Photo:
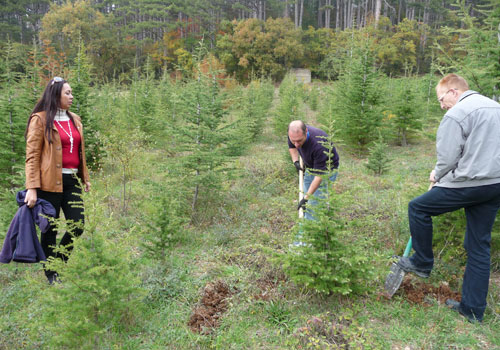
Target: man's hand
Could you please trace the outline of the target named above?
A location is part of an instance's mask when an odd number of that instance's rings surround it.
[[[435,174],[435,170],[432,170],[429,177],[430,185],[428,189],[428,190],[432,189],[432,188],[436,183]]]
[[[300,210],[302,208],[304,211],[306,208],[306,204],[308,201],[308,199],[304,198],[299,202],[297,209],[298,210]]]
[[[298,160],[294,162],[294,166],[296,167],[297,171],[297,172],[302,171],[303,171],[305,170],[300,167],[300,163]]]
[[[429,181],[432,183],[435,183],[436,182],[435,175],[435,170],[432,170],[429,177]]]

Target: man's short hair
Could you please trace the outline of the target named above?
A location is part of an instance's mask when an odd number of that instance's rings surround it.
[[[295,133],[301,130],[303,135],[305,135],[307,131],[307,129],[306,125],[303,121],[299,120],[297,120],[291,122],[288,127],[288,132],[293,132]]]
[[[440,80],[436,87],[437,90],[440,87],[444,87],[448,89],[456,89],[461,91],[465,91],[469,90],[469,86],[466,80],[462,77],[456,74],[451,73],[447,75]]]

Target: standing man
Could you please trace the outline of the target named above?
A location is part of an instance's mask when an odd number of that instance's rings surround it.
[[[304,177],[304,186],[303,190],[305,194],[303,198],[298,205],[298,209],[303,208],[311,197],[320,198],[324,196],[323,191],[327,190],[327,184],[322,182],[321,174],[329,170],[328,168],[329,153],[331,153],[330,158],[331,163],[330,167],[333,169],[338,169],[339,163],[339,157],[334,146],[331,144],[331,150],[322,145],[328,141],[328,135],[323,131],[317,128],[307,125],[302,120],[297,120],[290,123],[288,129],[288,142],[291,159],[298,171],[300,170],[299,153],[302,158],[306,169]],[[314,219],[311,211],[305,210],[305,218],[310,220]],[[335,181],[338,172],[334,171],[330,177],[330,181]],[[308,203],[312,206],[316,205],[316,200],[313,199]]]
[[[438,128],[436,141],[437,161],[434,169],[429,175],[434,188],[411,201],[408,208],[410,230],[415,254],[409,258],[402,257],[397,263],[403,270],[424,278],[428,277],[433,267],[434,259],[432,247],[432,217],[464,208],[467,222],[464,243],[464,247],[467,253],[467,261],[463,281],[461,302],[449,299],[445,303],[462,315],[470,322],[481,322],[486,308],[490,269],[490,254],[491,232],[500,203],[500,104],[469,89],[467,82],[461,77],[455,74],[449,74],[440,80],[436,88],[437,97],[442,109],[447,110]]]

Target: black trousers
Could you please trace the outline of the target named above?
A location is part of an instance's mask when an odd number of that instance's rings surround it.
[[[467,225],[464,240],[464,247],[467,253],[467,261],[463,280],[460,310],[464,313],[481,321],[486,308],[490,274],[491,244],[491,232],[498,211],[500,207],[500,184],[463,188],[446,188],[435,186],[429,191],[411,201],[408,206],[409,220],[412,242],[415,254],[410,258],[413,264],[422,269],[431,270],[434,262],[434,258],[432,246],[433,232],[432,217],[464,208],[466,216]]]
[[[79,237],[83,232],[84,216],[83,203],[81,197],[81,190],[76,175],[67,174],[63,174],[63,193],[37,190],[37,197],[46,200],[52,204],[56,211],[56,219],[60,217],[60,211],[63,211],[65,219],[77,223],[81,223],[71,231],[65,233],[60,242],[60,246],[68,246],[67,249],[71,252],[73,237]],[[62,255],[57,255],[53,252],[56,245],[56,238],[57,232],[53,223],[46,232],[41,234],[41,246],[47,258],[52,257],[58,257],[65,260],[69,257]],[[47,270],[44,272],[49,275],[55,272]]]

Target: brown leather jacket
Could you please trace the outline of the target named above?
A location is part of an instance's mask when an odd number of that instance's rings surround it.
[[[27,189],[36,188],[50,192],[63,192],[62,177],[62,147],[60,137],[56,127],[53,127],[52,140],[51,145],[46,137],[45,129],[46,121],[46,112],[38,112],[33,114],[28,128],[26,146],[26,161],[25,168]],[[80,117],[71,112],[75,125],[79,132],[81,137],[80,154],[80,163],[78,175],[84,185],[89,180],[88,170],[86,165],[84,139],[83,134],[83,128]]]

